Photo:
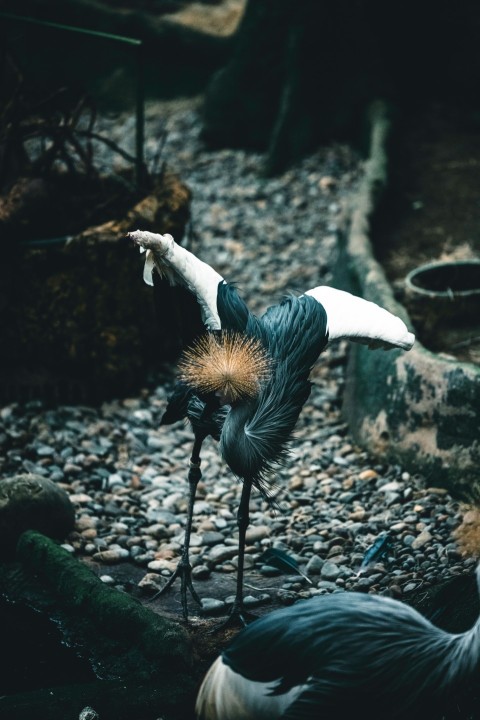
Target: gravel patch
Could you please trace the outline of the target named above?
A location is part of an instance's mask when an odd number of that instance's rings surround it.
[[[342,342],[327,349],[314,369],[312,395],[302,411],[289,459],[275,479],[275,503],[271,506],[253,493],[246,552],[246,591],[249,607],[275,602],[290,603],[300,597],[353,590],[407,598],[409,593],[471,570],[476,561],[461,556],[451,536],[463,515],[444,489],[436,488],[434,480],[411,475],[398,466],[380,464],[353,443],[341,418],[341,407],[347,346]],[[168,427],[158,425],[172,385],[172,373],[164,372],[155,388],[96,407],[72,406],[46,407],[36,401],[0,408],[0,478],[20,473],[35,473],[51,479],[68,492],[76,508],[76,528],[65,545],[80,558],[99,564],[104,582],[115,583],[110,567],[127,562],[143,572],[136,592],[155,592],[176,567],[184,537],[187,503],[187,473],[193,435],[183,423]],[[337,144],[323,148],[277,178],[262,178],[262,157],[255,153],[227,150],[206,153],[199,138],[200,122],[195,101],[147,106],[147,160],[153,163],[161,131],[169,130],[161,156],[193,190],[191,249],[238,285],[251,308],[258,313],[287,293],[330,283],[343,202],[351,197],[362,171],[362,163],[351,150]],[[191,550],[194,577],[206,614],[222,612],[232,598],[202,595],[202,582],[235,573],[237,556],[236,512],[241,489],[219,456],[215,442],[207,440],[202,455],[202,479],[195,504]],[[287,551],[309,575],[311,585],[299,575],[283,575],[260,559],[264,551],[271,547]],[[387,532],[384,552],[365,564],[365,554]],[[125,135],[117,120],[112,130]]]

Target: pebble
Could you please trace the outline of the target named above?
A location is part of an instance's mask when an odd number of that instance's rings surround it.
[[[266,577],[272,577],[277,576],[281,574],[281,571],[277,568],[272,566],[266,565],[262,565],[259,570],[262,575]]]
[[[263,601],[259,598],[251,595],[245,595],[243,599],[244,603],[247,608],[250,607],[255,607],[261,604],[262,602]]]
[[[376,480],[378,477],[378,473],[375,471],[371,469],[366,469],[359,473],[359,479],[363,481],[369,481]]]
[[[325,580],[331,581],[335,581],[340,575],[341,571],[337,564],[334,563],[327,560],[323,564],[320,571],[321,577]]]
[[[260,526],[252,526],[247,529],[246,536],[246,540],[247,544],[252,544],[258,542],[262,540],[270,535],[270,528],[265,525]]]
[[[224,537],[223,533],[211,531],[209,532],[204,532],[200,538],[200,544],[203,546],[212,546],[217,545],[224,542]]]
[[[206,597],[201,599],[201,605],[203,613],[207,615],[215,615],[220,614],[224,612],[226,607],[225,602],[219,599]]]
[[[210,576],[211,572],[210,568],[204,564],[200,564],[193,567],[192,572],[192,578],[199,580],[205,580]]]
[[[176,568],[176,562],[164,559],[160,559],[158,560],[153,560],[148,563],[148,569],[154,571],[161,571],[165,570],[173,572]]]
[[[329,345],[312,374],[312,392],[301,413],[289,456],[275,478],[275,504],[272,508],[255,491],[252,495],[251,524],[247,532],[247,576],[276,585],[270,592],[286,605],[308,594],[345,591],[381,592],[399,598],[425,580],[439,582],[459,573],[472,572],[472,560],[459,554],[452,533],[462,520],[462,512],[444,489],[428,486],[425,479],[394,464],[381,463],[354,445],[341,416],[347,343]],[[102,564],[131,562],[147,571],[138,587],[156,592],[177,565],[185,529],[188,488],[186,477],[193,436],[185,424],[159,425],[173,382],[173,375],[165,370],[153,387],[92,407],[67,405],[48,407],[40,402],[12,403],[0,409],[0,479],[26,471],[60,482],[76,509],[76,533],[65,539],[70,552]],[[169,129],[161,156],[192,189],[192,250],[226,277],[234,279],[254,312],[260,313],[287,293],[333,282],[331,270],[337,254],[338,214],[361,179],[362,165],[355,153],[340,145],[323,147],[275,179],[262,177],[262,155],[238,150],[204,151],[200,137],[199,109],[192,100],[182,106],[162,104],[149,107],[145,149],[147,163],[153,161],[163,127]],[[241,488],[218,455],[218,445],[208,439],[202,449],[202,478],[194,508],[192,556],[193,576],[198,581],[223,573],[234,573],[238,532],[236,518]],[[283,574],[259,560],[267,547],[277,547],[292,555],[315,581],[316,588]],[[385,531],[391,534],[391,548],[382,560],[383,569],[356,576],[365,554]],[[225,612],[225,602],[216,598],[203,598],[204,613]],[[117,120],[108,135],[123,140],[123,130]],[[467,522],[478,522],[476,513],[466,511]],[[253,598],[263,598],[260,589]]]
[[[75,553],[75,548],[72,544],[68,543],[62,543],[61,546],[63,549],[72,554]]]
[[[318,588],[325,591],[333,592],[337,587],[336,583],[332,581],[328,580],[320,580],[317,585],[317,589]]]
[[[431,533],[427,530],[423,530],[413,541],[411,544],[412,549],[416,550],[421,548],[428,543],[433,539]]]
[[[236,545],[231,546],[221,545],[215,545],[209,552],[207,558],[209,561],[215,564],[221,563],[225,560],[231,559],[237,554],[238,550]]]
[[[142,579],[138,583],[138,588],[145,591],[154,592],[158,592],[164,587],[165,583],[164,578],[156,573],[146,573]]]
[[[109,585],[114,585],[115,581],[113,577],[109,575],[102,575],[101,574],[100,579],[104,584]]]
[[[313,555],[309,560],[305,568],[306,575],[320,574],[322,568],[324,564],[324,560],[317,555]]]
[[[79,715],[79,720],[100,720],[100,716],[97,711],[93,708],[89,706],[85,706],[81,711]]]
[[[113,564],[126,559],[130,555],[129,551],[122,548],[112,549],[98,552],[93,555],[93,559],[99,562],[106,564]]]

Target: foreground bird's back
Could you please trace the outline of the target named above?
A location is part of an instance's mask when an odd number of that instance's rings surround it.
[[[200,720],[240,720],[244,718],[285,718],[292,720],[303,718],[352,718],[363,709],[370,719],[438,718],[443,704],[469,680],[478,666],[478,623],[464,635],[452,635],[437,628],[409,606],[391,599],[354,593],[344,593],[316,598],[273,613],[255,622],[239,634],[232,644],[216,662],[205,679],[198,697],[197,712]]]

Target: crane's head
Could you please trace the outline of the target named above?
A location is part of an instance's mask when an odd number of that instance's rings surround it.
[[[215,393],[221,404],[233,405],[242,400],[254,398],[258,393],[262,382],[266,380],[270,373],[270,358],[260,341],[241,333],[224,332],[220,333],[210,333],[203,336],[189,349],[185,351],[178,365],[181,380],[201,394]]]

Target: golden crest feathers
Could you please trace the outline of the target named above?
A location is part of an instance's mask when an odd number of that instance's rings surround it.
[[[184,352],[178,364],[180,380],[204,393],[215,392],[226,402],[230,403],[243,398],[253,397],[258,394],[260,383],[269,376],[270,358],[259,340],[239,333],[223,332],[218,334],[210,333],[203,336],[189,349]]]

